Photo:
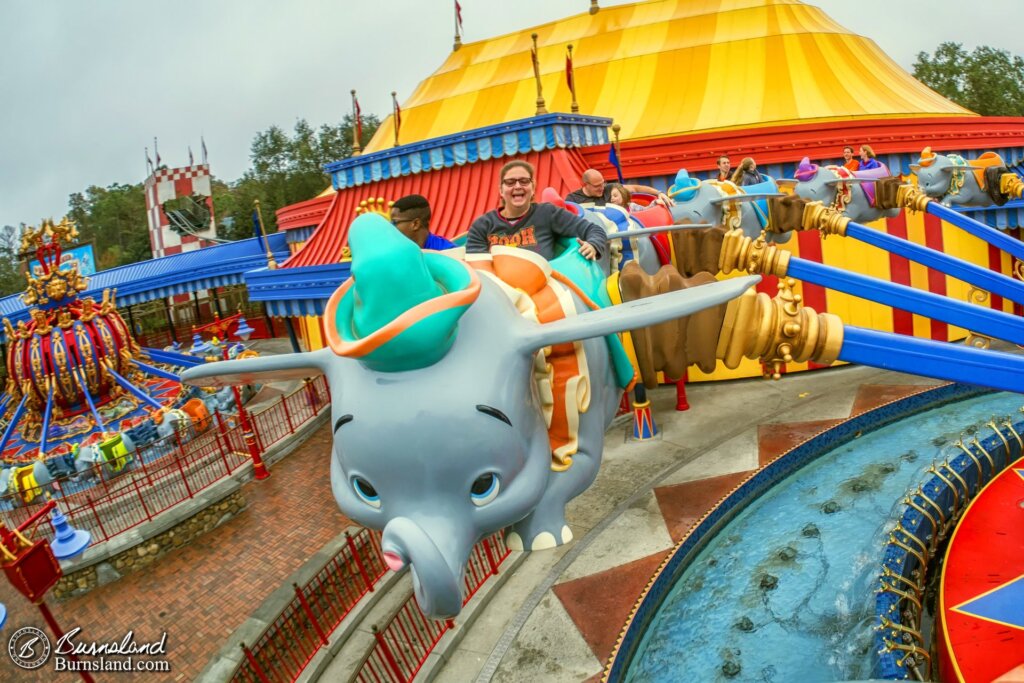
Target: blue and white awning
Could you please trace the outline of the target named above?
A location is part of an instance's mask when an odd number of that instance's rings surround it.
[[[345,261],[333,264],[271,270],[264,268],[246,273],[245,280],[251,301],[262,301],[269,316],[280,317],[319,316],[323,314],[327,301],[334,292],[351,275],[351,262]]]
[[[324,170],[331,175],[333,186],[337,190],[383,180],[508,156],[557,148],[584,147],[609,143],[608,129],[613,119],[575,114],[553,113],[486,127],[355,157],[325,165]]]
[[[79,295],[100,300],[105,289],[116,289],[117,306],[125,306],[209,288],[243,284],[245,271],[267,267],[266,250],[260,238],[251,238],[109,269],[89,276],[89,289]],[[14,322],[28,319],[28,310],[21,298],[21,293],[0,299],[0,315]],[[267,236],[267,244],[279,263],[289,257],[285,233],[275,233]]]

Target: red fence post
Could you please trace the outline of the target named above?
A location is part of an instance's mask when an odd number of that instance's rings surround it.
[[[396,677],[397,683],[408,683],[408,680],[399,666],[398,663],[386,642],[383,636],[379,631],[377,625],[372,625],[371,630],[381,651],[382,655]]]
[[[267,676],[258,663],[252,653],[243,641],[240,645],[248,661],[254,672],[262,683],[271,683]]]
[[[103,540],[109,540],[110,537],[107,534],[104,528],[101,520],[96,509],[93,501],[90,496],[86,496],[87,503],[92,511],[97,523],[99,529],[103,537]]]
[[[189,498],[193,498],[193,495],[187,479],[182,462],[183,451],[179,438],[178,440],[179,451],[178,455],[179,457],[175,458],[175,462],[176,462]],[[177,431],[174,432],[177,439]]]
[[[231,469],[227,459],[227,454],[230,449],[230,445],[225,432],[225,428],[219,412],[220,411],[215,409],[214,418],[217,423],[219,434],[216,442],[221,451],[223,461],[225,466],[226,474],[230,476]]]
[[[314,389],[312,383],[308,378],[303,380],[313,414],[315,416],[319,407],[316,392]]]
[[[152,521],[152,517],[149,512],[145,503],[144,497],[142,493],[142,489],[139,487],[137,482],[133,482],[133,486],[134,486],[138,495],[140,502],[145,513],[148,521]]]
[[[483,544],[488,562],[489,563],[492,575],[498,575],[498,565],[493,555],[488,537],[483,539]]]
[[[320,639],[322,645],[327,647],[328,643],[326,635],[315,618],[313,613],[302,591],[296,583],[292,583],[296,595],[299,600],[304,612],[309,619],[313,627]]]
[[[345,534],[347,543],[359,571],[369,591],[373,593],[374,589],[373,584],[364,565],[350,533],[346,530]]]
[[[290,433],[294,433],[295,430],[292,421],[289,409],[288,410],[287,399],[288,397],[285,395],[281,397],[281,402],[285,416],[288,427]]]

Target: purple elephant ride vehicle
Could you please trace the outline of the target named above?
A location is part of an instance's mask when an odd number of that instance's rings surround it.
[[[841,166],[821,166],[811,163],[808,157],[804,157],[798,166],[795,175],[795,180],[784,182],[795,183],[794,194],[813,201],[821,201],[824,205],[841,213],[858,223],[867,223],[885,217],[893,217],[899,214],[900,208],[880,209],[876,203],[875,186],[876,181],[892,176],[887,166],[880,163],[879,167],[863,171],[851,171]]]
[[[485,536],[511,525],[509,545],[532,549],[548,548],[571,541],[564,506],[593,483],[601,460],[605,430],[616,413],[623,387],[632,381],[633,369],[606,336],[689,315],[739,296],[760,278],[737,278],[596,310],[589,302],[606,283],[600,267],[572,250],[550,263],[531,253],[503,247],[461,259],[457,253],[422,252],[380,215],[359,215],[351,226],[352,276],[330,299],[324,318],[329,346],[316,352],[213,363],[188,369],[182,382],[208,387],[324,374],[331,388],[334,450],[331,466],[332,491],[342,511],[357,523],[383,531],[382,550],[391,569],[411,568],[417,601],[425,614],[437,618],[453,616],[462,610],[462,579],[472,546]]]

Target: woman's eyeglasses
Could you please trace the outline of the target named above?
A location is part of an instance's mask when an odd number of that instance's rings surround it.
[[[510,188],[516,186],[517,184],[524,187],[529,187],[533,182],[533,178],[506,178],[502,180],[503,185]]]

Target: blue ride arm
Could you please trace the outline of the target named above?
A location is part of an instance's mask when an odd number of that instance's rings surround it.
[[[132,359],[132,363],[135,365],[147,374],[164,379],[180,382],[180,375],[167,371],[161,369],[136,359]]]
[[[1024,243],[1019,241],[1000,231],[962,214],[935,201],[930,201],[926,208],[927,212],[999,248],[1020,260],[1024,260]]]
[[[22,417],[27,399],[29,394],[25,393],[17,407],[0,440],[0,454],[4,451],[14,430]]]
[[[54,388],[51,382],[48,393],[47,402],[44,411],[40,435],[39,452],[40,456],[45,455],[47,447],[47,434],[49,427],[53,404]]]
[[[888,251],[982,288],[989,292],[1009,299],[1017,303],[1024,304],[1024,283],[1001,274],[951,256],[939,251],[875,230],[851,221],[844,230],[847,236]]]
[[[988,350],[981,350],[960,344],[944,343],[844,325],[843,341],[838,358],[845,361],[896,371],[983,386],[1024,394],[1024,356]]]
[[[786,275],[868,300],[884,304],[961,327],[974,332],[1024,345],[1024,319],[964,302],[953,300],[936,294],[842,270],[799,258],[791,258]]]
[[[108,371],[118,384],[131,393],[137,398],[147,403],[151,406],[157,409],[163,408],[162,404],[135,386],[128,380],[115,371],[112,367],[107,366]]]
[[[145,347],[143,351],[152,361],[185,367],[190,367],[204,365],[206,362],[204,358],[175,352]]]
[[[79,367],[72,368],[75,378],[86,400],[94,420],[96,426],[102,431],[106,431],[106,426],[96,408],[87,385],[84,368]]]

